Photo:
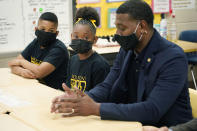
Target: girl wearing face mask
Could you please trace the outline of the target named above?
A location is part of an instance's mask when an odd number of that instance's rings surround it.
[[[76,55],[72,56],[69,62],[67,78],[66,83],[67,86],[71,88],[77,87],[81,90],[83,91],[87,91],[91,89],[96,85],[100,83],[104,80],[108,73],[110,68],[108,63],[107,62],[104,58],[94,51],[92,49],[93,43],[94,45],[97,41],[96,30],[97,26],[99,26],[99,16],[96,10],[90,7],[85,7],[78,9],[78,10],[75,17],[75,22],[72,34],[71,35],[72,42],[69,46],[76,52]]]

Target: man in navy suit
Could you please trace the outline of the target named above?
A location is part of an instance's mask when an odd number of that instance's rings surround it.
[[[79,115],[83,116],[92,115],[96,115],[101,117],[101,119],[108,120],[138,121],[144,124],[159,126],[172,126],[180,123],[184,123],[192,119],[192,115],[187,84],[187,74],[188,66],[186,57],[182,49],[175,44],[161,37],[157,31],[153,27],[153,19],[154,19],[152,11],[148,4],[140,0],[129,0],[122,4],[117,10],[115,23],[117,30],[114,39],[120,44],[121,48],[112,67],[110,72],[105,80],[94,88],[85,94],[76,89],[77,91],[73,92],[64,85],[62,86],[67,92],[63,95],[55,98],[52,102],[51,112],[62,113],[67,113],[68,116],[74,116]]]

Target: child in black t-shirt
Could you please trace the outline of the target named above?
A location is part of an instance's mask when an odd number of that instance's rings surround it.
[[[9,62],[9,65],[11,69],[12,73],[19,75],[26,78],[37,79],[42,83],[46,84],[47,85],[56,89],[62,89],[61,85],[66,78],[66,72],[63,71],[67,69],[68,58],[69,60],[68,52],[66,46],[59,40],[55,38],[58,34],[57,28],[58,26],[58,21],[57,17],[54,13],[48,12],[46,12],[41,15],[38,22],[38,26],[36,27],[35,28],[35,35],[38,37],[32,41],[23,51],[17,58]]]
[[[81,90],[83,91],[87,91],[91,89],[99,83],[100,83],[104,80],[108,73],[110,69],[109,65],[105,59],[101,56],[92,50],[92,45],[96,43],[98,38],[97,39],[96,32],[96,27],[99,26],[99,16],[96,10],[90,7],[84,7],[79,9],[78,10],[75,17],[76,24],[75,22],[74,26],[73,31],[71,35],[72,42],[70,46],[77,54],[71,57],[70,61],[69,62],[66,84],[68,86],[71,88],[77,87]]]

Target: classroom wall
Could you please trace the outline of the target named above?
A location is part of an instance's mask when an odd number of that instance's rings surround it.
[[[197,0],[195,0],[195,8],[193,9],[176,10],[175,9],[176,13],[175,11],[176,15],[177,29],[177,34],[179,37],[180,32],[186,30],[197,30]]]

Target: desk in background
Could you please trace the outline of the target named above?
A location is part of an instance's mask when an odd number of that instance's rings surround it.
[[[175,41],[175,45],[176,44],[181,47],[184,51],[186,53],[196,52],[197,50],[197,43],[185,41],[180,40],[176,40],[178,41]]]
[[[12,74],[8,68],[0,68],[0,75],[1,73],[0,80],[0,108],[2,107],[4,108],[2,112],[9,112],[9,118],[2,118],[4,120],[4,124],[9,124],[10,127],[20,124],[16,122],[12,122],[10,123],[10,119],[12,119],[11,121],[16,121],[14,120],[20,121],[20,123],[25,125],[31,129],[38,131],[61,131],[59,130],[66,131],[79,131],[77,130],[84,131],[120,131],[124,130],[125,131],[142,131],[142,127],[141,123],[137,122],[128,122],[118,121],[104,120],[100,120],[100,117],[94,116],[89,116],[85,117],[79,116],[66,118],[62,118],[60,114],[51,114],[50,112],[51,100],[55,97],[64,93],[46,86],[39,83],[35,80],[22,78],[22,77]],[[0,125],[0,129],[4,127],[1,123]],[[2,98],[3,95],[3,100]],[[1,121],[1,116],[0,120]],[[17,129],[19,128],[14,128]]]

